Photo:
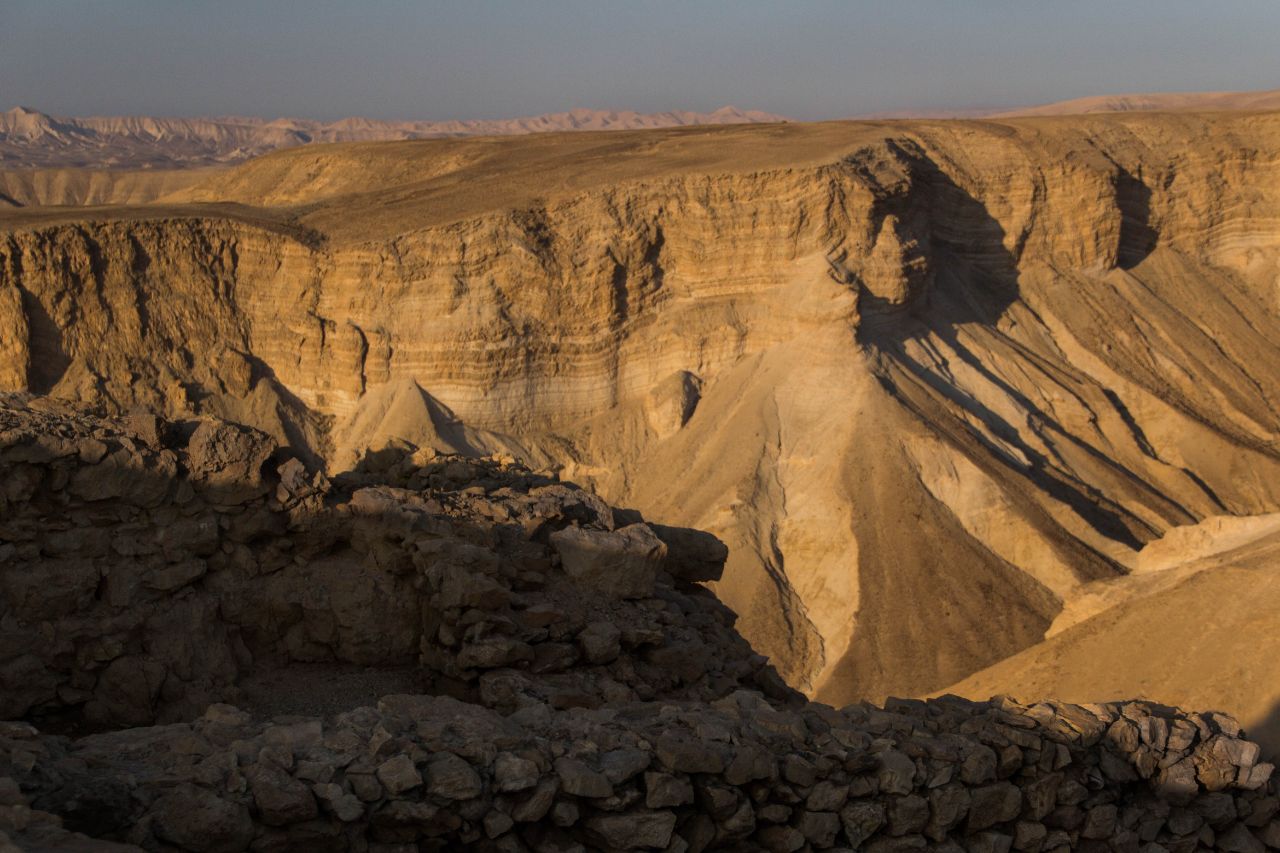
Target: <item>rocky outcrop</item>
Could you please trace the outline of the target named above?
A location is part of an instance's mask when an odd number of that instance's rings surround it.
[[[263,157],[186,193],[207,204],[103,213],[43,212],[8,218],[0,254],[1,379],[8,387],[186,418],[198,413],[245,423],[272,434],[312,466],[343,470],[366,449],[399,441],[461,454],[509,453],[536,467],[550,466],[657,521],[710,530],[731,549],[716,593],[741,616],[741,629],[796,685],[831,702],[933,692],[1038,642],[1081,586],[1125,574],[1146,542],[1207,517],[1280,510],[1276,264],[1276,116],[1130,116],[1071,120],[798,126],[309,149]]]
[[[115,424],[55,407],[31,411],[14,398],[0,407],[0,482],[5,482],[0,530],[0,718],[76,715],[101,726],[181,719],[212,702],[237,699],[237,683],[254,673],[309,661],[385,667],[419,664],[426,684],[508,711],[533,695],[557,708],[661,697],[712,700],[743,684],[763,687],[779,698],[797,698],[731,628],[734,616],[698,585],[718,553],[693,533],[646,525],[637,514],[612,510],[592,494],[518,466],[448,457],[429,459],[370,457],[368,467],[333,481],[278,453],[267,435],[220,421],[170,423],[142,414]]]

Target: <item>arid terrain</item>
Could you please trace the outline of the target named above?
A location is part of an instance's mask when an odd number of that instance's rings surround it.
[[[798,686],[834,700],[932,692],[1040,641],[1070,598],[1091,583],[1129,574],[1147,544],[1210,517],[1280,511],[1277,447],[1278,327],[1274,114],[748,127],[331,146],[278,152],[196,183],[156,206],[16,211],[6,215],[0,291],[7,354],[4,387],[165,413],[208,412],[260,427],[336,471],[392,440],[456,451],[517,453],[658,518],[716,531],[731,547],[729,573],[717,592],[743,616],[746,633]]]
[[[726,106],[708,113],[679,110],[656,113],[579,109],[565,112],[510,119],[394,122],[352,118],[329,122],[283,118],[272,120],[249,117],[178,118],[145,116],[57,117],[21,105],[0,114],[0,168],[182,169],[233,164],[274,150],[308,144],[476,136],[490,136],[586,130],[617,130],[786,121],[783,116]]]
[[[995,113],[1002,116],[1057,115],[1083,114],[1105,112],[1154,111],[1230,111],[1239,110],[1266,111],[1280,108],[1280,89],[1259,91],[1189,92],[1136,93],[1119,95],[1090,96]]]
[[[287,147],[224,170],[0,175],[0,190],[21,205],[0,211],[0,390],[21,393],[11,405],[172,419],[176,425],[228,421],[264,434],[211,462],[160,440],[128,467],[191,480],[196,491],[246,478],[290,512],[283,458],[340,485],[308,511],[364,516],[350,485],[405,489],[406,459],[504,457],[595,492],[640,526],[708,531],[728,548],[707,576],[664,564],[594,504],[585,527],[627,540],[611,547],[665,566],[681,596],[707,585],[738,618],[713,640],[680,634],[668,656],[635,653],[660,670],[698,644],[724,649],[725,666],[670,683],[631,663],[600,680],[539,694],[559,710],[617,700],[726,701],[735,685],[767,686],[771,701],[816,713],[781,682],[827,705],[948,694],[1086,703],[1144,700],[1162,705],[1091,707],[1079,746],[1116,745],[1154,780],[1168,743],[1169,705],[1234,714],[1271,755],[1280,745],[1273,617],[1280,589],[1280,114],[1259,109],[944,120],[790,123]],[[337,555],[286,579],[338,546],[315,542],[317,521],[264,522],[246,508],[214,525],[245,532],[217,566],[217,545],[143,583],[149,607],[194,588],[216,657],[139,658],[113,678],[183,684],[131,705],[128,689],[81,675],[85,653],[22,664],[35,691],[9,715],[66,706],[98,725],[185,721],[250,674],[244,660],[313,661],[419,663],[456,686],[474,675],[420,637],[423,616],[395,609],[415,564],[432,585],[442,579],[361,527],[343,534],[389,609],[331,614],[302,587],[348,584]],[[57,492],[106,457],[67,445],[64,463],[13,450],[0,461],[66,469],[32,477]],[[484,645],[485,667],[540,666],[577,640],[522,637],[527,651]],[[269,538],[288,570],[263,593],[237,549]],[[62,565],[129,554],[78,540],[31,550]],[[996,703],[963,712],[1026,715],[1013,730],[1059,725],[1035,707]],[[482,528],[550,511],[462,504]],[[398,493],[375,504],[385,524],[427,525]],[[800,825],[767,849],[823,848],[826,829]],[[509,475],[475,473],[449,486],[480,501]],[[1217,824],[1247,851],[1280,842],[1259,835],[1270,815],[1246,829]],[[69,506],[108,527],[93,501],[111,497],[73,486]],[[215,593],[293,603],[293,610],[209,604]],[[456,654],[487,634],[451,611]],[[476,682],[485,706],[510,711],[498,680]],[[623,837],[602,804],[586,838]],[[513,560],[489,534],[451,534],[498,551],[484,566]],[[889,709],[937,719],[954,699]],[[403,627],[384,649],[369,613]],[[102,438],[104,427],[77,420],[59,434]],[[163,841],[168,811],[191,807],[191,796],[148,817]],[[736,839],[729,798],[715,838]],[[856,816],[830,824],[855,849]],[[781,680],[740,646],[735,630],[775,667]],[[698,607],[646,590],[688,617]],[[1203,741],[1239,733],[1204,722]],[[215,517],[228,511],[216,495],[201,497]],[[918,836],[908,816],[890,834]],[[520,722],[546,734],[549,717]],[[1215,764],[1198,781],[1214,793]],[[498,583],[523,591],[519,571]],[[168,523],[153,507],[143,526]]]

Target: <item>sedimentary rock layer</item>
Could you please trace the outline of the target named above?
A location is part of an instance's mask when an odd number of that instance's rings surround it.
[[[190,206],[6,214],[0,252],[0,380],[4,386],[168,414],[215,414],[261,428],[335,473],[390,440],[463,453],[502,451],[563,472],[661,521],[712,530],[731,548],[718,593],[793,683],[832,701],[934,691],[1039,641],[1081,584],[1126,573],[1144,544],[1206,517],[1280,510],[1280,299],[1276,285],[1280,117],[1265,114],[934,123],[858,123],[319,148],[273,154],[185,191]]]

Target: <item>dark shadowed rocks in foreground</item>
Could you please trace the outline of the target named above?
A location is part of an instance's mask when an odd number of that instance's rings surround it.
[[[1280,847],[1280,804],[1268,765],[1231,718],[1135,702],[1099,705],[944,699],[834,708],[803,701],[733,629],[734,616],[697,582],[715,579],[726,553],[713,536],[644,523],[581,490],[516,465],[451,457],[399,459],[331,481],[284,454],[260,433],[220,422],[106,421],[40,399],[6,398],[0,410],[0,715],[0,779],[0,850],[393,851],[727,850],[1252,851]],[[283,715],[256,704],[272,683],[311,713]],[[384,692],[382,672],[417,678],[419,692]]]

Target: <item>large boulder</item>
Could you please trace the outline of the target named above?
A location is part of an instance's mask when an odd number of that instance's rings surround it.
[[[247,807],[199,787],[183,783],[159,798],[151,809],[152,827],[157,837],[183,849],[205,853],[229,853],[245,849],[254,836],[254,825]]]
[[[207,420],[200,423],[190,438],[188,446],[188,462],[192,480],[203,488],[215,502],[226,505],[241,504],[267,493],[268,487],[263,475],[263,467],[277,447],[268,435],[250,428],[221,421]]]
[[[688,582],[700,582],[717,581],[722,577],[729,548],[715,535],[701,530],[653,524],[652,528],[657,537],[667,546],[668,554],[664,568],[676,579]]]
[[[663,566],[667,555],[667,547],[647,524],[637,523],[612,531],[591,530],[577,527],[569,527],[551,534],[550,541],[559,556],[565,573],[578,582],[610,597],[622,599],[647,597],[652,593],[658,569]]]

